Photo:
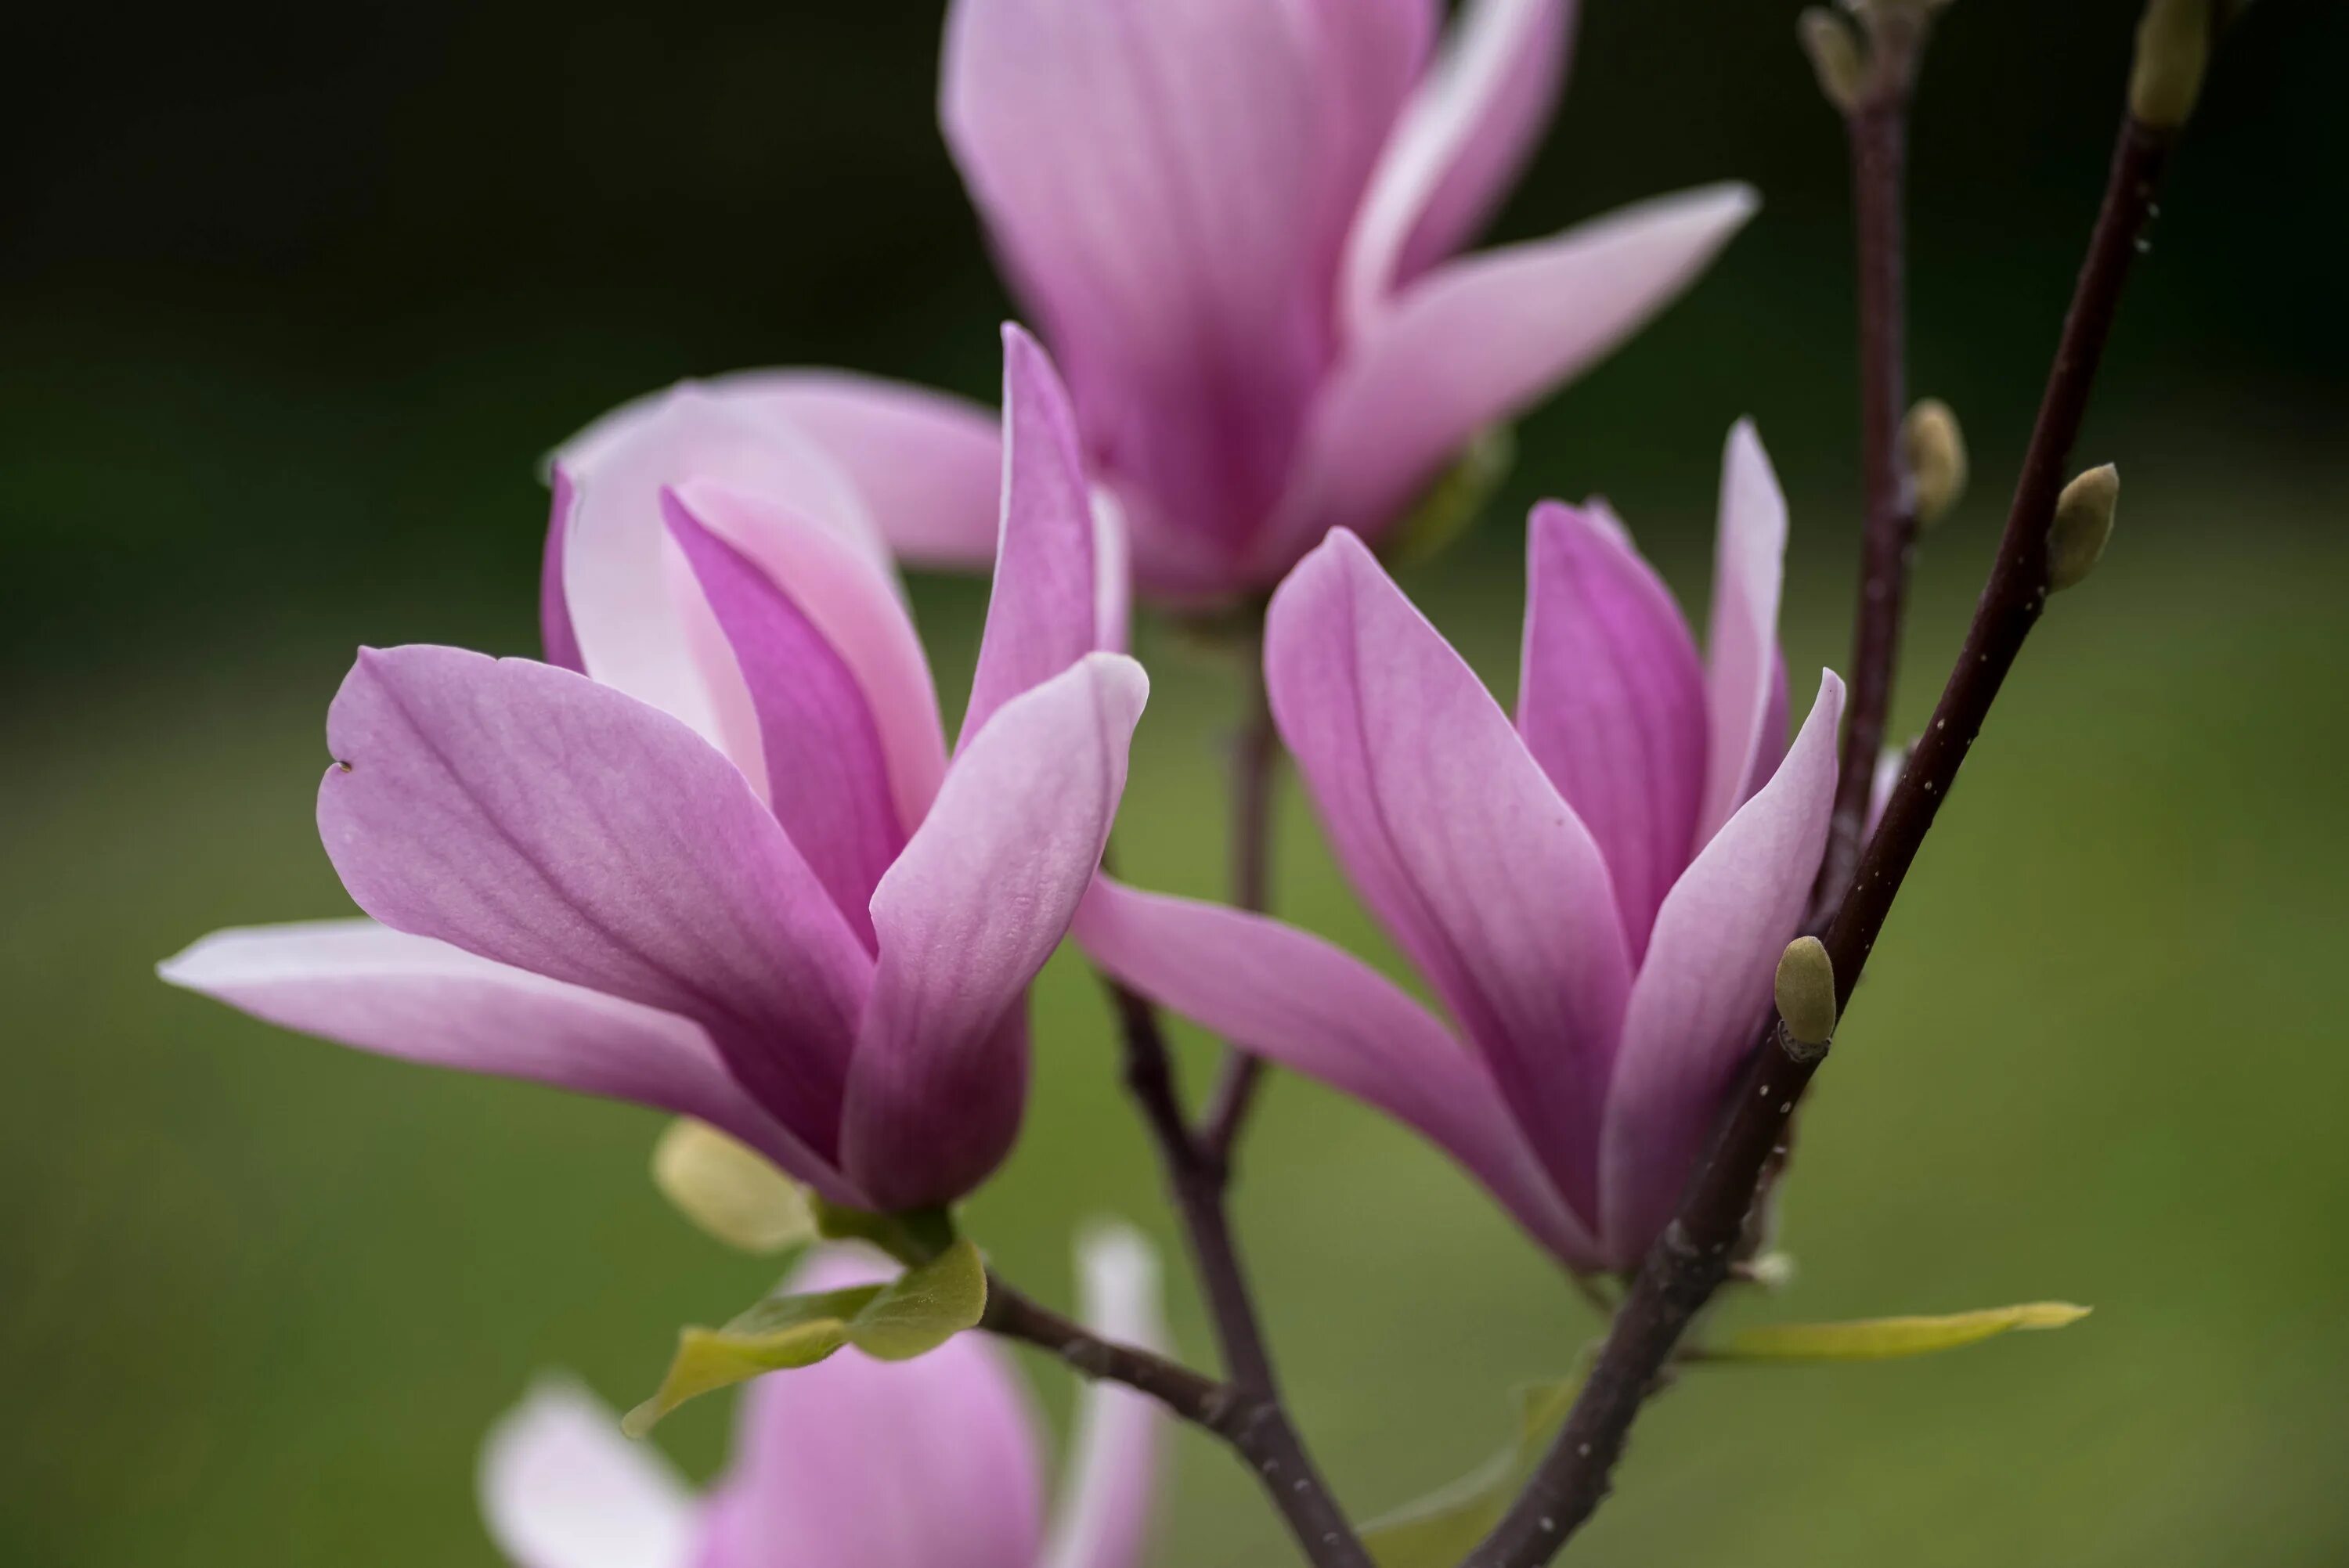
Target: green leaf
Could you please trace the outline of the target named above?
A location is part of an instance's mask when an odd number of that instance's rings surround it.
[[[687,1327],[658,1391],[624,1418],[624,1431],[640,1438],[664,1417],[689,1399],[771,1372],[812,1365],[849,1345],[881,1360],[906,1360],[937,1347],[954,1334],[977,1326],[986,1305],[986,1272],[976,1247],[960,1240],[929,1261],[908,1269],[895,1281],[834,1291],[769,1296],[720,1328]]]
[[[2087,1315],[2091,1308],[2064,1303],[2042,1302],[1934,1316],[1901,1316],[1835,1323],[1777,1325],[1741,1330],[1705,1348],[1699,1358],[1709,1361],[1785,1362],[1858,1361],[1900,1358],[1960,1347],[2011,1331],[2060,1329]]]
[[[1477,519],[1513,468],[1516,446],[1512,428],[1496,424],[1477,433],[1452,465],[1435,480],[1409,513],[1391,531],[1381,553],[1398,563],[1415,564],[1433,559],[1451,544]]]
[[[715,1129],[690,1119],[678,1119],[663,1132],[653,1151],[652,1172],[656,1186],[690,1222],[720,1242],[748,1253],[769,1255],[815,1239],[816,1221],[800,1187],[756,1151]]]
[[[1380,1568],[1447,1568],[1462,1560],[1503,1517],[1546,1445],[1550,1433],[1563,1422],[1582,1381],[1579,1374],[1571,1378],[1526,1386],[1520,1390],[1516,1441],[1462,1479],[1366,1526],[1362,1541]]]

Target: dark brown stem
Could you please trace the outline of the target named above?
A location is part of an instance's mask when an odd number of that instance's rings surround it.
[[[1905,877],[2047,597],[2047,535],[2127,276],[2139,248],[2175,133],[2125,120],[2099,216],[2064,325],[1997,558],[1956,666],[1823,937],[1834,965],[1839,1002],[1847,1002]],[[1764,1169],[1785,1138],[1789,1119],[1825,1053],[1795,1046],[1774,1017],[1709,1154],[1672,1222],[1651,1250],[1561,1431],[1504,1520],[1464,1561],[1462,1568],[1534,1568],[1547,1562],[1601,1501],[1639,1409],[1664,1376],[1688,1323],[1724,1280]]]
[[[1114,981],[1104,980],[1121,1026],[1128,1086],[1152,1131],[1224,1361],[1235,1412],[1207,1425],[1228,1439],[1251,1465],[1309,1562],[1319,1568],[1372,1568],[1371,1561],[1319,1472],[1284,1408],[1225,1205],[1223,1163],[1205,1154],[1190,1130],[1174,1080],[1171,1057],[1157,1010],[1150,1002]]]
[[[1281,752],[1280,738],[1270,711],[1262,663],[1262,624],[1260,614],[1242,648],[1247,710],[1232,758],[1232,901],[1238,908],[1261,913],[1268,908],[1273,795]],[[1262,1059],[1236,1047],[1228,1047],[1196,1134],[1197,1149],[1223,1180],[1227,1181],[1234,1145],[1261,1082]]]
[[[1865,514],[1860,593],[1855,624],[1847,727],[1828,841],[1815,895],[1816,905],[1824,915],[1828,899],[1844,886],[1859,855],[1877,757],[1882,747],[1890,708],[1909,579],[1918,527],[1913,482],[1902,449],[1901,426],[1907,404],[1906,245],[1904,203],[1909,109],[1927,26],[1921,13],[1889,6],[1868,14],[1868,68],[1862,90],[1846,116],[1851,159],[1857,252],[1856,293],[1858,319],[1861,462]]]

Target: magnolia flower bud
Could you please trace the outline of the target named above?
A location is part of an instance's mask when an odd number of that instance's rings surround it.
[[[1855,108],[1860,94],[1864,67],[1857,40],[1850,26],[1824,7],[1813,6],[1803,11],[1797,18],[1799,43],[1813,65],[1822,94],[1838,110],[1848,113]]]
[[[2168,129],[2184,124],[2198,100],[2220,15],[2211,0],[2148,0],[2138,30],[2129,89],[2130,115],[2143,126]]]
[[[2057,592],[2075,585],[2089,576],[2100,559],[2114,524],[2119,485],[2116,468],[2108,464],[2080,474],[2066,486],[2059,498],[2048,541],[2048,587]]]
[[[1776,967],[1775,988],[1776,1006],[1790,1038],[1799,1045],[1823,1047],[1832,1037],[1838,1014],[1833,963],[1823,944],[1816,937],[1803,936],[1787,944]]]
[[[1961,428],[1951,407],[1938,398],[1926,398],[1914,405],[1901,428],[1903,453],[1912,479],[1917,519],[1920,525],[1930,527],[1952,510],[1964,492],[1968,477],[1968,459]]]

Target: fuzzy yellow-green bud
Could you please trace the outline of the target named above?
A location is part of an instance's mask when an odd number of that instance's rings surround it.
[[[1787,944],[1776,967],[1775,985],[1775,1004],[1789,1037],[1802,1046],[1823,1047],[1831,1039],[1838,1017],[1833,963],[1823,944],[1816,937],[1803,936]]]
[[[1952,409],[1940,398],[1921,399],[1907,415],[1901,432],[1903,453],[1911,476],[1918,521],[1927,528],[1940,521],[1961,499],[1969,477],[1968,459],[1961,429]]]
[[[2052,592],[2076,586],[2093,572],[2105,550],[2114,524],[2119,485],[2116,468],[2109,464],[2082,473],[2065,487],[2058,501],[2048,541],[2048,585]]]
[[[1857,36],[1850,26],[1823,6],[1813,6],[1803,11],[1797,18],[1799,42],[1814,68],[1822,95],[1837,109],[1847,114],[1855,108],[1861,91],[1864,65]]]
[[[2213,0],[2148,0],[2138,30],[2129,88],[2130,114],[2139,123],[2158,129],[2181,126],[2190,115],[2199,98],[2221,14]]]

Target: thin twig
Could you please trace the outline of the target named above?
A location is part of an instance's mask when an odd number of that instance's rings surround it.
[[[1994,567],[1955,667],[1824,937],[1834,965],[1839,1002],[1847,1002],[1899,888],[2047,597],[2047,541],[2061,488],[2127,277],[2153,211],[2156,188],[2177,133],[2125,119],[2101,211],[2066,320]],[[1665,1372],[1687,1325],[1724,1279],[1764,1165],[1783,1144],[1788,1120],[1825,1052],[1795,1045],[1774,1018],[1709,1155],[1671,1222],[1651,1249],[1563,1429],[1503,1521],[1465,1560],[1462,1568],[1535,1568],[1548,1562],[1602,1501],[1637,1413]]]
[[[1269,907],[1273,793],[1282,746],[1272,717],[1263,669],[1262,616],[1259,611],[1242,646],[1246,713],[1232,757],[1232,903],[1242,909],[1261,913]],[[1234,1145],[1262,1080],[1262,1059],[1238,1047],[1227,1046],[1217,1078],[1195,1138],[1199,1150],[1221,1180],[1228,1181]]]

